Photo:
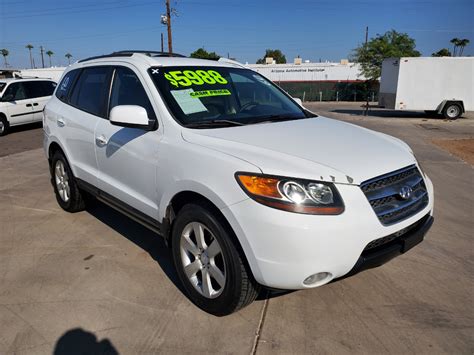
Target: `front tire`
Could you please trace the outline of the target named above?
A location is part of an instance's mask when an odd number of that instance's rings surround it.
[[[85,200],[78,186],[71,169],[63,153],[58,151],[53,156],[51,163],[51,180],[55,193],[57,201],[61,208],[64,210],[72,213],[81,211],[85,209]]]
[[[211,206],[188,204],[181,209],[173,223],[171,243],[173,258],[177,273],[189,299],[200,308],[207,312],[217,316],[223,316],[234,312],[253,302],[259,293],[260,287],[254,279],[245,262],[243,253],[239,251],[232,233],[222,217],[212,212]]]

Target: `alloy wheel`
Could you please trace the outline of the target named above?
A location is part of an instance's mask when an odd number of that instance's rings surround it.
[[[69,178],[66,171],[64,163],[60,160],[58,160],[55,165],[55,181],[58,193],[61,198],[64,202],[68,202],[70,198],[70,191]]]
[[[181,234],[180,243],[180,253],[185,275],[197,291],[203,296],[210,299],[218,297],[224,289],[226,282],[226,266],[223,253],[218,241],[213,234],[204,224],[197,222],[193,222],[186,225]]]

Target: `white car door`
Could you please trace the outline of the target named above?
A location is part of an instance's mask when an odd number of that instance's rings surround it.
[[[110,85],[110,76],[112,72],[112,67],[92,67],[82,69],[78,79],[74,82],[74,78],[68,81],[68,85],[73,85],[72,92],[64,97],[61,95],[63,83],[69,75],[73,76],[77,75],[76,71],[66,74],[61,84],[57,95],[59,100],[64,100],[67,104],[63,105],[57,119],[57,129],[62,131],[57,134],[65,140],[64,146],[68,148],[68,155],[69,162],[73,168],[76,178],[93,185],[97,187],[98,182],[97,178],[98,174],[98,170],[95,149],[95,138],[94,134],[97,124],[105,118],[108,94]]]
[[[101,190],[152,218],[156,218],[158,210],[156,180],[157,168],[156,164],[159,151],[161,134],[157,131],[148,131],[136,128],[129,128],[112,125],[108,120],[101,120],[96,129],[96,153],[99,170],[99,186]],[[147,111],[149,118],[156,120],[156,116],[144,87],[135,73],[131,69],[124,67],[117,67],[114,73],[109,106],[109,112],[114,107],[120,105],[136,105],[144,107]]]
[[[32,121],[34,122],[42,120],[42,112],[46,103],[47,103],[54,91],[56,86],[55,82],[47,80],[33,80],[35,81],[24,82],[28,95],[32,99],[33,114]]]
[[[6,111],[8,114],[8,118],[10,126],[12,126],[32,122],[34,113],[33,109],[32,100],[28,97],[26,88],[22,82],[14,82],[9,85],[6,89],[2,97],[2,101],[6,107]]]

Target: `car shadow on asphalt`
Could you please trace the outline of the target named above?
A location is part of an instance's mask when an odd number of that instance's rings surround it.
[[[156,261],[167,276],[180,291],[184,294],[184,290],[181,285],[174,268],[170,250],[166,245],[163,238],[159,235],[101,202],[96,200],[87,207],[86,211],[99,220],[126,238],[145,251]]]
[[[95,201],[87,207],[86,211],[90,214],[145,251],[156,261],[166,275],[181,292],[187,296],[175,270],[171,254],[169,247],[165,244],[164,239],[152,231],[103,203],[99,201]],[[274,290],[262,289],[256,300],[263,300],[282,296],[294,292],[290,290]]]
[[[57,341],[52,355],[98,354],[117,355],[120,354],[110,341],[109,339],[103,339],[99,341],[96,336],[92,333],[79,328],[75,328],[67,331]]]

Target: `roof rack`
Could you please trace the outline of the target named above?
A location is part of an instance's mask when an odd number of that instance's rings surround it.
[[[117,51],[110,54],[95,56],[84,59],[77,61],[80,63],[96,59],[106,58],[113,57],[131,57],[132,55],[137,53],[146,55],[152,57],[185,57],[184,55],[173,53],[157,51],[139,50],[125,50],[121,51]]]

